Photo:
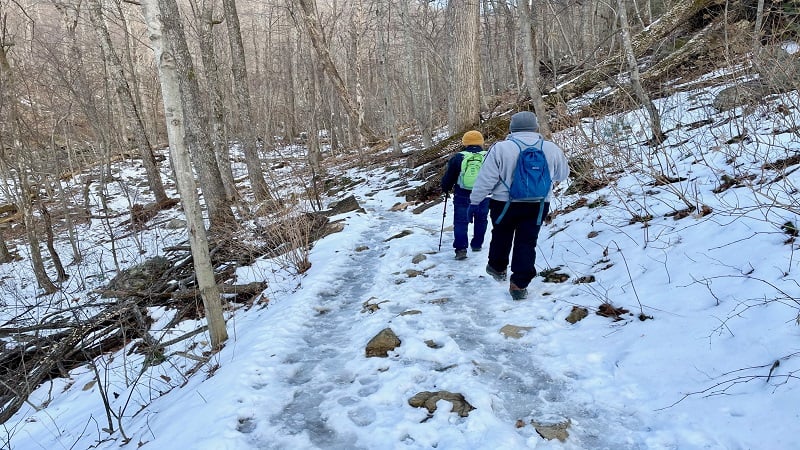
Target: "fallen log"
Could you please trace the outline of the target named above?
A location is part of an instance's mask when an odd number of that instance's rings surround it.
[[[691,19],[705,10],[712,6],[724,4],[726,0],[682,0],[676,4],[656,21],[636,35],[632,40],[634,55],[639,58],[645,55],[656,43],[661,41],[676,30],[681,24],[690,23]],[[622,53],[617,53],[604,61],[602,65],[582,73],[576,77],[563,84],[558,90],[548,93],[545,99],[548,106],[552,107],[560,103],[565,103],[590,91],[619,72],[624,62]],[[705,18],[704,23],[709,21]]]
[[[33,347],[27,344],[22,352],[15,348],[3,353],[2,373],[0,375],[0,423],[4,423],[15,414],[26,401],[31,392],[52,376],[58,376],[65,368],[64,363],[74,356],[77,349],[86,348],[85,338],[92,333],[101,330],[113,324],[116,329],[125,314],[136,305],[134,301],[125,301],[111,307],[71,329],[42,338],[50,345],[43,344]],[[13,358],[18,357],[15,364]]]
[[[199,298],[200,294],[200,289],[188,289],[179,291],[165,292],[140,291],[126,290],[96,290],[95,292],[105,297],[128,298],[134,297],[143,299],[154,300],[181,300],[186,299]],[[218,288],[222,294],[231,294],[240,295],[244,294],[257,295],[264,291],[269,285],[265,282],[251,282],[251,283],[240,285],[233,285],[219,284]],[[158,303],[153,303],[156,305],[162,305]],[[4,329],[0,329],[1,334]]]

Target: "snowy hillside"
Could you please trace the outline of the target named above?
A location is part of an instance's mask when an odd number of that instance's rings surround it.
[[[573,158],[583,158],[588,169],[558,188],[551,221],[540,233],[536,277],[526,301],[511,301],[507,286],[484,274],[488,246],[461,262],[452,259],[452,210],[447,211],[441,252],[442,202],[417,214],[399,193],[421,184],[409,169],[330,168],[336,178],[360,181],[326,204],[354,194],[363,210],[332,216],[331,221],[342,220],[343,230],[317,241],[309,255],[311,269],[299,275],[285,258],[262,258],[235,271],[237,283],[268,282],[261,301],[227,310],[229,340],[220,353],[209,355],[204,333],[166,347],[163,361],[144,364],[145,356],[136,351],[136,340],[38,388],[16,415],[5,423],[0,442],[9,449],[421,449],[794,449],[800,388],[798,250],[800,163],[800,96],[794,91],[750,107],[718,112],[710,105],[725,83],[706,88],[699,82],[657,102],[668,139],[660,148],[648,147],[644,112],[640,111],[581,121],[581,129],[567,129],[553,138]],[[115,275],[107,220],[91,219],[81,230],[86,262],[68,267],[72,275],[65,289],[51,298],[38,297],[22,244],[16,246],[24,260],[1,266],[4,323],[22,315],[34,322],[74,302],[100,301],[94,292]],[[141,262],[185,241],[184,229],[159,226],[121,236],[113,244],[122,268]],[[149,309],[152,336],[166,342],[202,326],[202,320],[188,320],[165,330],[176,311],[161,307]],[[366,357],[366,344],[388,327],[401,343],[385,357]],[[112,211],[130,208],[120,186],[135,187],[136,181],[108,185],[119,190]],[[426,392],[454,396],[414,407],[409,401]],[[118,177],[135,180],[140,170],[120,163]],[[167,224],[179,210],[163,211],[152,222]],[[23,345],[4,334],[5,345]]]

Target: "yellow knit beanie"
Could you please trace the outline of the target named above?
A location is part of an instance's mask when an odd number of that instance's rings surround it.
[[[462,138],[462,142],[463,146],[477,145],[480,146],[484,144],[484,140],[483,136],[480,132],[475,130],[472,130],[465,133]]]

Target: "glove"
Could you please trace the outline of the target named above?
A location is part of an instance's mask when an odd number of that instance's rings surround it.
[[[450,192],[448,191],[444,191],[442,194],[442,200],[445,200],[449,198],[450,196]]]

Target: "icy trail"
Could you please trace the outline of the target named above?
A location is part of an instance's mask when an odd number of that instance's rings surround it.
[[[351,247],[339,249],[335,260],[313,261],[314,269],[324,271],[327,284],[303,287],[304,303],[296,296],[288,310],[276,306],[274,314],[286,314],[286,320],[270,320],[285,325],[281,330],[265,330],[259,361],[254,361],[249,392],[236,392],[242,404],[237,429],[251,448],[318,448],[322,449],[389,448],[530,448],[546,444],[530,424],[531,420],[548,423],[571,420],[569,448],[645,448],[640,421],[621,410],[593,403],[591,394],[576,388],[574,381],[582,376],[577,372],[551,373],[538,356],[547,351],[550,331],[569,325],[554,317],[555,301],[564,289],[551,289],[550,296],[542,297],[542,285],[533,285],[530,299],[513,303],[506,290],[508,285],[494,281],[484,273],[488,244],[481,253],[471,253],[466,261],[454,261],[451,247],[452,234],[446,231],[441,252],[437,253],[441,208],[433,208],[420,215],[387,210],[394,200],[377,196],[364,201],[368,214],[349,214],[348,226],[361,230]],[[475,408],[466,419],[450,412],[450,404],[440,400],[435,416],[426,421],[427,410],[408,407],[408,399],[418,392],[442,390],[463,394]],[[389,358],[365,358],[364,349],[369,339],[386,326],[392,328],[403,342]],[[275,354],[270,352],[270,339],[295,339],[292,354]],[[427,236],[427,248],[414,248],[397,235],[404,231]],[[521,339],[507,338],[498,331],[507,324],[533,328]],[[365,302],[380,306],[373,314],[364,310]],[[422,253],[427,258],[415,265],[411,260]],[[526,426],[514,426],[520,419]],[[400,315],[412,310],[420,313]]]

